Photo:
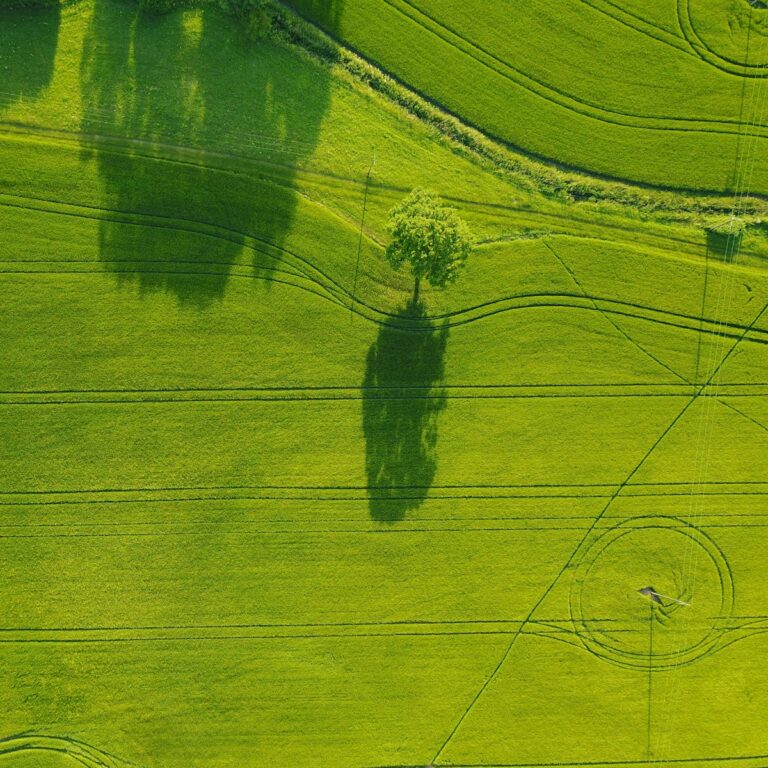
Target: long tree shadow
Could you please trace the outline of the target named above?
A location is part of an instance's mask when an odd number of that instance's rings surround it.
[[[61,18],[59,5],[49,7],[5,9],[0,4],[0,111],[19,100],[31,100],[37,98],[52,80]]]
[[[123,280],[136,280],[142,290],[164,290],[175,294],[182,303],[203,307],[222,296],[233,267],[254,266],[253,275],[269,280],[279,265],[285,237],[290,230],[298,200],[295,185],[296,167],[314,151],[329,101],[328,73],[269,42],[250,43],[232,19],[213,8],[154,16],[113,0],[97,0],[86,36],[81,75],[86,156],[94,156],[104,187],[103,207],[108,209],[100,224],[99,243],[101,260]]]
[[[373,519],[385,522],[396,522],[423,503],[433,482],[437,466],[438,415],[446,406],[446,394],[442,382],[444,378],[444,357],[448,336],[447,326],[438,328],[426,318],[423,305],[413,299],[397,313],[396,323],[402,327],[382,326],[367,355],[365,375],[362,386],[363,430],[366,443],[366,469],[370,514]]]

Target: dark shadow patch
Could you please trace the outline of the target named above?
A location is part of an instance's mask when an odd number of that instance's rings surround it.
[[[707,242],[707,247],[709,255],[722,260],[728,263],[732,263],[740,248],[743,234],[741,231],[731,233],[727,233],[712,229],[706,230]]]
[[[407,513],[419,507],[426,498],[435,476],[437,465],[438,416],[446,406],[446,394],[442,384],[444,377],[444,357],[448,336],[447,326],[438,328],[426,318],[423,305],[413,300],[399,311],[392,321],[411,330],[390,326],[382,326],[367,355],[365,376],[362,386],[363,430],[366,443],[366,469],[370,515],[374,520],[392,523],[403,519]]]
[[[287,4],[292,7],[305,18],[318,24],[328,32],[335,33],[339,31],[340,23],[343,13],[345,0],[289,0]]]
[[[19,100],[35,100],[52,80],[61,19],[61,12],[59,6],[32,8],[5,8],[0,3],[0,111]]]
[[[269,281],[279,267],[284,240],[291,227],[298,199],[295,189],[296,167],[314,151],[329,100],[329,74],[267,41],[252,44],[233,20],[212,7],[199,12],[174,12],[161,16],[139,12],[135,6],[97,0],[86,37],[81,74],[86,141],[104,148],[84,152],[95,157],[104,188],[103,206],[122,215],[111,219],[108,212],[99,228],[100,259],[123,280],[136,280],[143,291],[165,290],[176,295],[181,303],[202,308],[223,295],[232,270]],[[123,137],[109,143],[104,137]]]

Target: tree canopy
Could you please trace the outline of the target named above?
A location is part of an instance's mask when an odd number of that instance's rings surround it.
[[[447,206],[434,194],[424,189],[414,189],[402,202],[390,211],[388,227],[392,240],[386,250],[386,257],[396,271],[406,262],[410,264],[415,280],[415,295],[418,296],[419,281],[424,277],[432,286],[441,288],[455,281],[471,250],[472,237],[467,226],[454,209]]]

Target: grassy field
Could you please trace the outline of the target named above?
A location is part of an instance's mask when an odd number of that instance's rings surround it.
[[[705,229],[682,197],[677,213],[640,211],[614,202],[572,202],[495,168],[352,77],[279,40],[249,41],[235,21],[212,6],[151,16],[114,0],[87,0],[58,9],[0,12],[0,541],[4,615],[0,628],[0,768],[311,766],[646,766],[664,764],[760,768],[768,758],[762,724],[768,702],[764,563],[768,448],[768,244],[758,223],[736,241]],[[411,84],[488,131],[555,160],[614,175],[676,186],[730,188],[743,82],[748,102],[765,81],[738,77],[739,25],[717,26],[729,3],[571,3],[556,13],[535,1],[502,15],[503,4],[386,2],[324,4],[319,21]],[[384,257],[386,211],[417,185],[428,185],[456,205],[479,241],[461,281],[414,302],[409,276],[391,271]],[[582,74],[570,70],[572,96],[600,101],[602,118],[541,99],[494,73],[475,80],[478,59],[440,53],[436,16],[541,81],[566,77],[566,61],[582,56]],[[764,192],[761,141],[745,137],[740,160]],[[682,8],[704,42],[688,44],[674,28]],[[647,126],[655,114],[693,123],[676,134]],[[583,56],[587,29],[615,53]],[[677,73],[674,89],[648,89],[654,71]],[[645,586],[687,602],[657,604],[637,593]],[[628,125],[604,118],[629,106],[637,112]],[[404,53],[428,44],[432,57]]]
[[[748,184],[737,169],[745,140],[763,147],[766,136],[760,119],[765,110],[765,67],[768,62],[768,18],[744,0],[661,0],[625,3],[597,0],[555,4],[539,0],[514,5],[476,0],[370,0],[323,2],[312,0],[289,0],[289,4],[412,86],[490,134],[538,156],[609,176],[654,184],[729,192]],[[749,173],[748,187],[756,192],[768,192],[768,166],[761,148]]]

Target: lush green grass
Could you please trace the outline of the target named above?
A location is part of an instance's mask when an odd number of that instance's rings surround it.
[[[743,78],[745,60],[749,75],[761,75],[768,58],[766,15],[751,9],[745,0],[681,0],[683,21],[678,22],[673,1],[638,4],[637,8],[602,0],[557,5],[537,0],[510,8],[506,3],[489,4],[483,0],[363,0],[356,2],[317,3],[312,0],[291,0],[290,4],[421,92],[494,136],[544,158],[607,175],[667,186],[715,190],[747,189],[768,192],[768,172],[763,153],[765,99],[762,79]],[[752,29],[748,54],[746,28]],[[664,23],[653,20],[656,13],[664,15]],[[738,139],[743,132],[755,138]],[[745,132],[743,122],[755,127]]]
[[[210,8],[138,19],[131,6],[98,0],[51,12],[25,13],[0,26],[0,51],[18,52],[43,20],[58,33],[31,54],[32,69],[8,56],[0,125],[0,525],[3,571],[0,654],[8,679],[0,691],[0,766],[222,766],[520,765],[683,760],[696,767],[764,753],[764,468],[768,446],[765,390],[768,287],[762,236],[750,231],[734,264],[720,239],[684,222],[610,206],[559,202],[500,175],[336,69],[273,42],[248,42],[233,22]],[[482,240],[459,284],[414,306],[409,276],[389,271],[383,253],[385,211],[417,184],[427,184],[452,199]],[[636,593],[647,584],[692,604],[660,609]],[[374,146],[376,153],[362,229],[364,181]],[[351,3],[325,23],[345,24]]]

